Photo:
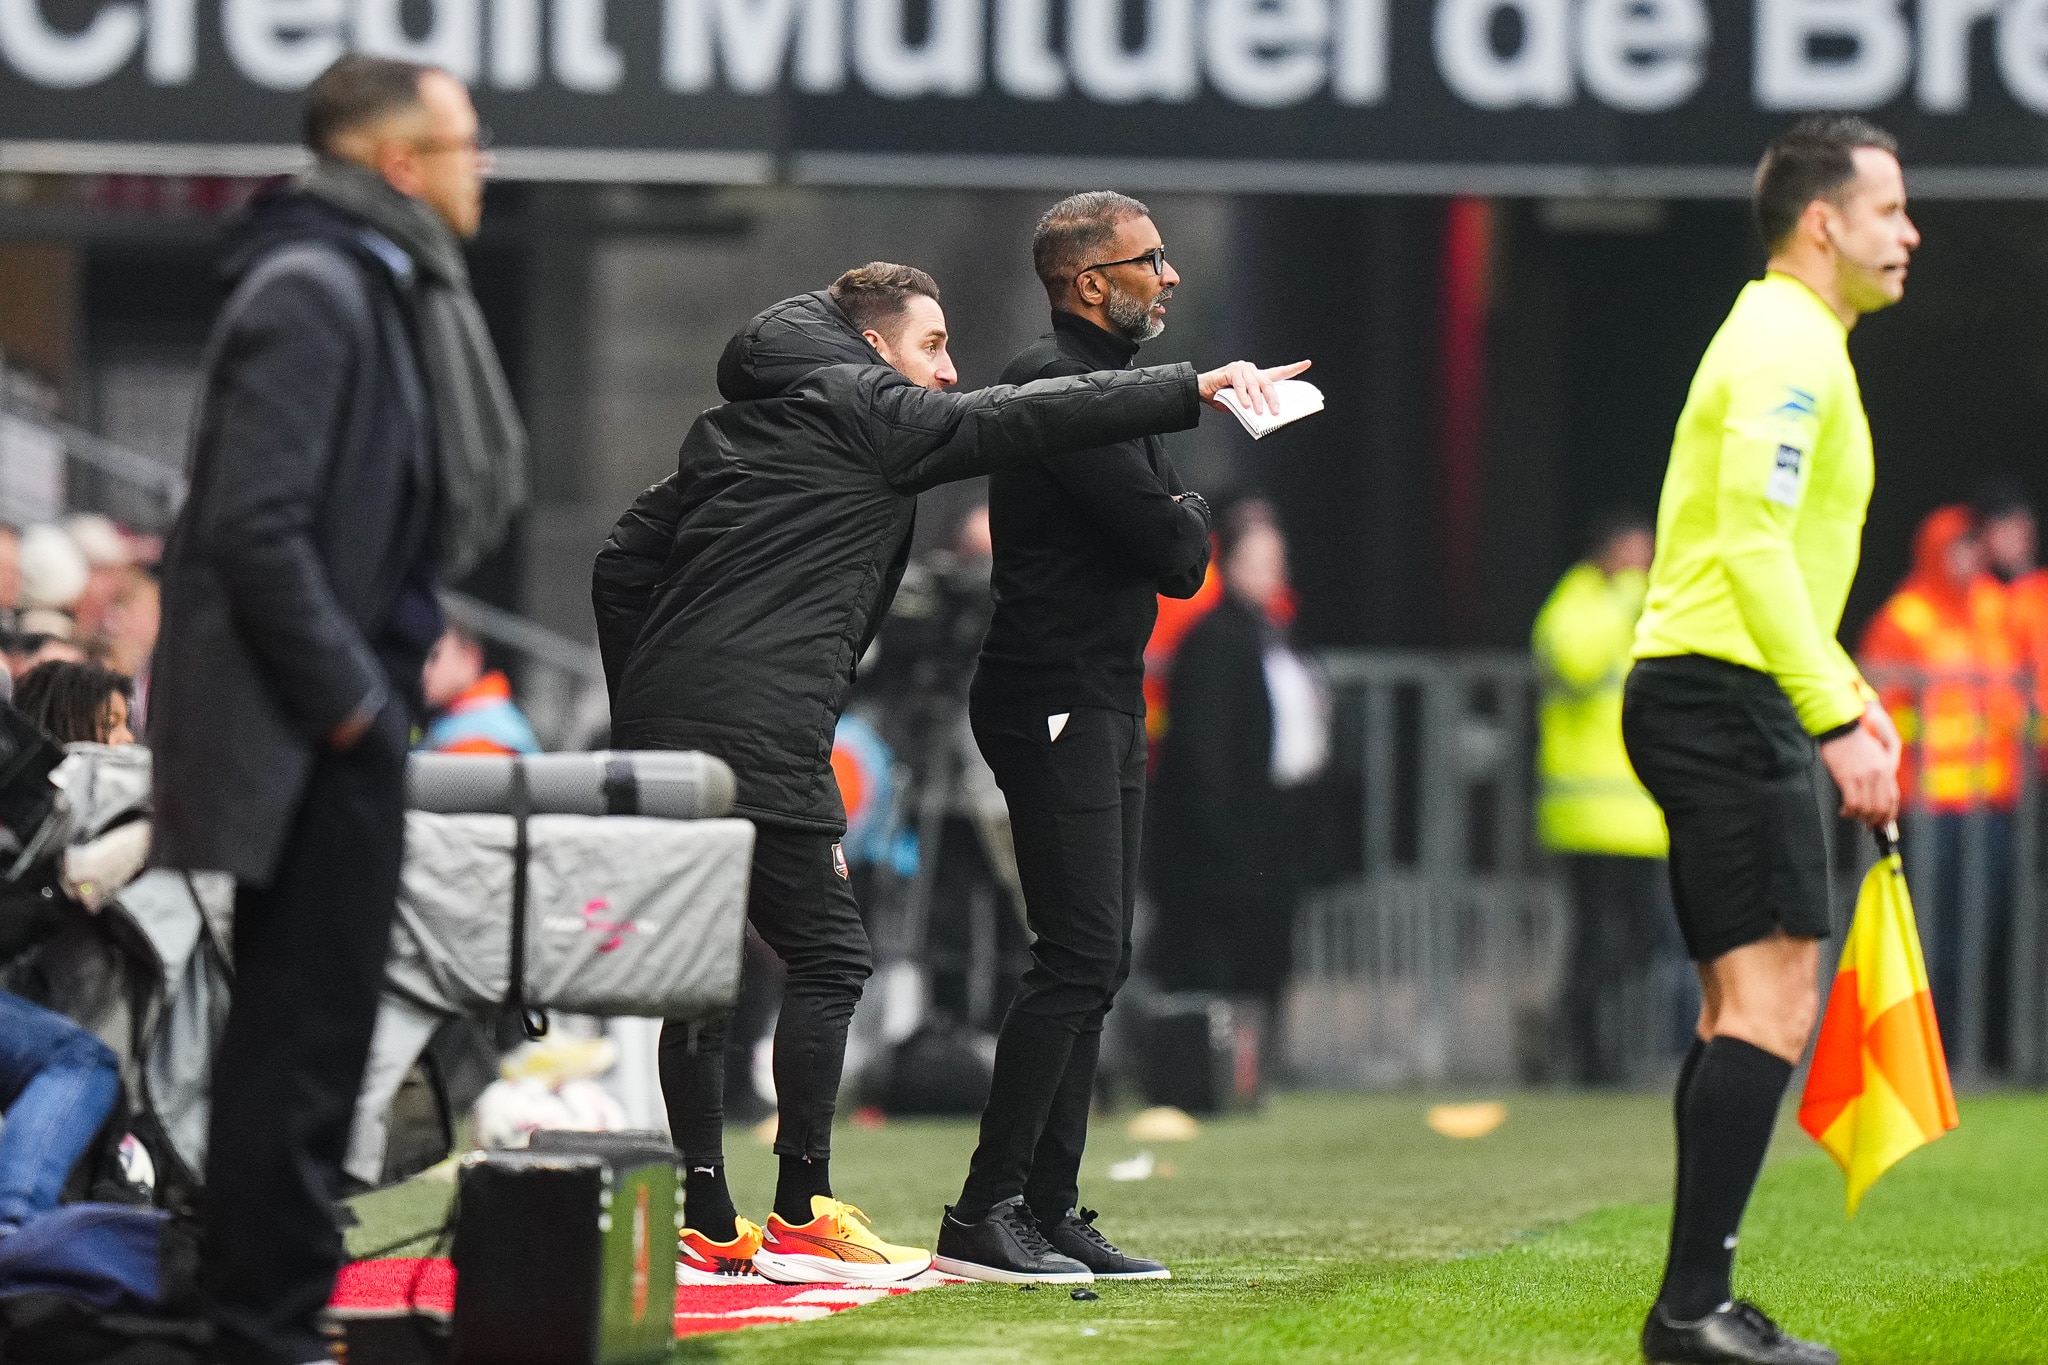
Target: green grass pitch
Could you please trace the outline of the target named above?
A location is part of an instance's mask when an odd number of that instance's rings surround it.
[[[1670,1173],[1668,1102],[1655,1096],[1510,1095],[1508,1123],[1480,1140],[1447,1140],[1424,1126],[1425,1096],[1284,1095],[1261,1116],[1210,1122],[1193,1142],[1139,1144],[1125,1135],[1125,1115],[1099,1117],[1084,1175],[1084,1201],[1103,1210],[1101,1225],[1116,1241],[1173,1262],[1174,1281],[1098,1286],[1099,1302],[1075,1302],[1065,1290],[964,1286],[919,1293],[815,1322],[694,1338],[678,1346],[676,1361],[824,1365],[834,1362],[1114,1362],[1344,1361],[1503,1365],[1637,1361],[1634,1339],[1661,1265]],[[1854,1223],[1843,1216],[1841,1173],[1788,1122],[1745,1225],[1736,1286],[1794,1330],[1834,1343],[1852,1365],[2048,1365],[2048,1096],[1994,1095],[1964,1101],[1962,1128],[1907,1159],[1875,1187]],[[892,1239],[930,1246],[942,1204],[955,1195],[974,1133],[966,1122],[896,1122],[876,1130],[843,1129],[835,1139],[834,1184]],[[447,1186],[371,1195],[351,1244],[369,1247],[431,1220]],[[764,1218],[773,1180],[773,1155],[738,1130],[727,1139],[735,1191],[744,1213]],[[1145,1148],[1163,1169],[1144,1183],[1110,1183],[1107,1166]]]

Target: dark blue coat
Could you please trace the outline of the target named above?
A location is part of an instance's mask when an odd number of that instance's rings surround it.
[[[293,192],[262,202],[227,262],[229,296],[210,340],[191,453],[191,491],[165,548],[162,628],[152,669],[148,740],[156,756],[153,864],[224,871],[253,886],[269,883],[319,749],[333,730],[363,706],[399,705],[417,689],[418,671],[439,621],[399,619],[419,615],[432,546],[434,427],[410,314],[410,264],[396,248],[335,208]],[[401,727],[383,724],[363,741],[388,744]]]

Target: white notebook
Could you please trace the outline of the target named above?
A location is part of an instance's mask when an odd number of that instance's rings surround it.
[[[1289,379],[1276,382],[1273,387],[1279,402],[1279,411],[1275,413],[1256,413],[1241,403],[1236,388],[1224,388],[1219,395],[1220,401],[1255,440],[1281,427],[1324,410],[1323,394],[1315,385],[1306,381]]]

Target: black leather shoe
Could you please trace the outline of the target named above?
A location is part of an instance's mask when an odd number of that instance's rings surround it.
[[[1094,1278],[1087,1264],[1056,1251],[1026,1212],[1020,1195],[998,1205],[982,1220],[970,1224],[956,1220],[949,1205],[941,1223],[933,1266],[939,1272],[981,1281],[1016,1284],[1086,1284]]]
[[[1055,1250],[1086,1265],[1096,1279],[1139,1280],[1164,1280],[1172,1278],[1169,1268],[1162,1262],[1128,1255],[1111,1243],[1093,1225],[1097,1212],[1089,1209],[1071,1209],[1059,1218],[1040,1222],[1040,1230]]]
[[[1833,1349],[1785,1334],[1767,1315],[1747,1301],[1735,1300],[1694,1321],[1673,1320],[1661,1304],[1653,1307],[1642,1331],[1643,1358],[1655,1365],[1839,1365],[1839,1356]]]

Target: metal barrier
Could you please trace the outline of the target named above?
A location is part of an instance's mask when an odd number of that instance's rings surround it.
[[[1557,1078],[1557,1008],[1573,916],[1566,888],[1533,839],[1535,678],[1526,654],[1392,652],[1331,653],[1322,660],[1337,702],[1335,802],[1356,846],[1342,877],[1305,898],[1296,921],[1295,972],[1285,1003],[1285,1059],[1296,1078],[1312,1084],[1379,1087],[1420,1083],[1533,1081]],[[2042,866],[2048,803],[2040,800],[2040,776],[2048,751],[2028,745],[2014,802],[1939,813],[1910,799],[1902,819],[1904,855],[1932,975],[1942,992],[1951,1067],[1959,1083],[2048,1082],[2048,878]],[[1823,951],[1823,982],[1831,981],[1862,877],[1876,855],[1865,830],[1832,821],[1836,940]],[[1871,669],[1873,685],[1918,690],[1927,680],[1909,671]],[[1678,995],[1651,982],[1658,1025]],[[2027,735],[2048,735],[2028,687]]]
[[[1534,676],[1525,653],[1368,652],[1327,654],[1322,661],[1337,704],[1337,792],[1360,835],[1352,875],[1307,897],[1296,922],[1295,973],[1285,1004],[1286,1061],[1297,1078],[1314,1084],[1379,1086],[1459,1080],[1510,1081],[1541,1073],[1549,1046],[1547,1021],[1560,976],[1569,917],[1561,889],[1537,856],[1532,837]]]
[[[24,525],[82,511],[101,512],[133,531],[160,536],[169,530],[188,488],[183,471],[60,420],[23,392],[27,386],[0,364],[0,519]],[[449,616],[510,657],[521,703],[543,745],[551,749],[586,747],[603,732],[609,720],[601,661],[595,647],[541,626],[521,616],[460,593],[442,593]]]
[[[2046,734],[2032,679],[2022,676],[1975,676],[1948,669],[1937,677],[1913,668],[1867,666],[1865,676],[1893,704],[1924,711],[1930,688],[1961,688],[1982,698],[1997,691],[2012,709],[2004,753],[1991,752],[1999,745],[1988,709],[1967,718],[1974,748],[1963,761],[1979,773],[1987,760],[2010,765],[2015,781],[2002,800],[1990,801],[1975,783],[1959,798],[1933,804],[1919,781],[1907,790],[1901,819],[1902,853],[1953,1073],[1964,1084],[1984,1082],[1996,1075],[2032,1083],[2048,1080],[2048,1012],[2043,1008],[2048,986],[2048,928],[2044,903],[2042,765],[2048,753],[2037,741]],[[1846,828],[1837,863],[1837,930],[1846,928],[1862,873],[1876,857],[1869,838]],[[1929,771],[1928,724],[1909,737],[1907,768],[1915,774]]]

